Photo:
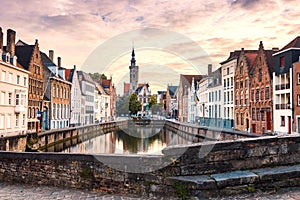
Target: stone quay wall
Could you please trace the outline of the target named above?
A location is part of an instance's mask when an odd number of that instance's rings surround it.
[[[264,137],[231,141],[210,141],[205,144],[194,144],[183,146],[178,146],[168,147],[163,150],[163,155],[91,155],[77,154],[22,152],[0,152],[0,181],[15,182],[38,185],[47,185],[85,189],[102,191],[110,193],[136,193],[142,195],[147,195],[152,194],[165,196],[176,195],[178,188],[168,185],[167,181],[167,177],[182,176],[201,175],[226,172],[237,170],[247,170],[268,167],[292,165],[300,163],[300,136],[282,136],[270,137]]]
[[[169,130],[180,131],[193,136],[207,140],[213,140],[211,141],[218,140],[234,140],[246,138],[253,138],[260,137],[263,135],[234,130],[232,129],[221,128],[202,126],[194,124],[184,123],[168,120],[165,123]]]
[[[25,150],[26,143],[27,139],[27,135],[15,135],[17,136],[4,137],[0,137],[0,151],[13,151],[20,152]]]

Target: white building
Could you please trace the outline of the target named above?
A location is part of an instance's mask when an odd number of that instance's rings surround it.
[[[194,123],[197,122],[196,116],[198,116],[199,115],[197,111],[197,106],[198,98],[196,92],[197,87],[196,89],[197,84],[195,84],[194,78],[193,76],[191,86],[192,87],[188,88],[188,121],[186,122],[190,123]]]
[[[81,88],[81,92],[83,97],[82,100],[81,105],[83,113],[83,120],[84,120],[82,124],[84,125],[93,124],[95,119],[95,115],[94,111],[95,107],[95,87],[94,82],[90,76],[86,73],[82,71],[78,71],[78,77]],[[83,108],[84,106],[84,110],[83,112]]]
[[[109,121],[111,117],[110,113],[110,95],[106,93],[106,92],[103,87],[99,84],[95,82],[95,119],[96,123]]]
[[[222,72],[223,93],[223,108],[224,106],[223,115],[224,127],[229,128],[235,127],[234,126],[234,97],[234,77],[235,71],[237,64],[239,55],[241,51],[235,51],[230,53],[230,55],[228,59],[220,63],[221,64]]]
[[[197,96],[199,100],[197,104],[197,108],[199,116],[199,121],[200,125],[204,125],[207,123],[205,123],[209,116],[208,110],[208,106],[207,108],[209,98],[208,97],[208,85],[211,81],[211,78],[206,76],[201,80],[200,80],[198,84],[199,84],[198,88],[196,92]]]
[[[80,122],[81,110],[81,94],[80,85],[76,68],[76,66],[75,65],[73,69],[67,69],[65,70],[65,74],[66,80],[67,80],[72,83],[71,90],[71,101],[70,120],[70,126],[75,127],[73,126],[78,126],[82,123]]]
[[[17,61],[17,57],[14,56],[14,52],[8,52],[4,51],[3,46],[3,35],[1,27],[0,30],[0,88],[0,136],[10,136],[22,134],[25,134],[27,129],[27,124],[28,86],[29,72],[22,67]]]
[[[147,106],[149,110],[149,104],[151,93],[150,89],[149,88],[149,84],[144,84],[144,85],[137,88],[135,92],[138,96],[138,100],[142,103],[142,112],[148,111],[147,110]]]

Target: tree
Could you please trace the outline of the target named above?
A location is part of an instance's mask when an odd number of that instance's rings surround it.
[[[130,96],[126,96],[128,97],[120,97],[116,103],[116,111],[119,116],[122,114],[128,114],[129,112],[129,102]]]
[[[129,104],[129,110],[131,113],[132,114],[137,114],[138,111],[141,111],[142,107],[142,105],[140,101],[139,102],[138,97],[136,93],[134,93],[130,95]]]
[[[97,82],[101,80],[107,80],[107,78],[105,74],[100,74],[97,72],[95,73],[89,73],[89,74],[93,80]]]
[[[152,106],[157,104],[157,100],[155,95],[151,95],[150,97],[149,104],[149,108],[153,107]]]

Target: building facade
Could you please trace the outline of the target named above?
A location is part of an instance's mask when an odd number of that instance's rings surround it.
[[[275,133],[280,134],[290,134],[295,131],[293,126],[298,123],[294,116],[293,111],[296,107],[297,103],[293,101],[293,95],[297,95],[296,91],[294,91],[293,87],[296,82],[297,85],[297,79],[293,81],[293,63],[299,62],[300,50],[300,37],[297,37],[289,43],[284,47],[277,52],[273,54],[274,61],[273,84],[273,109],[274,129]],[[297,74],[297,69],[295,69],[295,73]]]
[[[66,69],[65,74],[65,79],[70,82],[72,83],[71,90],[70,98],[71,102],[70,115],[70,126],[72,127],[81,125],[80,119],[81,113],[81,94],[80,85],[76,68],[76,66],[75,65],[73,69]]]
[[[201,80],[202,79],[202,75],[186,75],[180,74],[180,80],[177,92],[178,104],[178,120],[181,122],[187,122],[188,120],[188,90],[191,86],[192,80],[194,77],[194,81],[197,82]]]
[[[235,110],[234,108],[235,116],[235,129],[243,131],[250,131],[251,118],[250,111],[249,96],[250,98],[249,91],[249,86],[251,79],[252,75],[250,73],[251,69],[252,69],[254,64],[257,57],[258,52],[256,51],[244,51],[244,49],[242,49],[238,60],[238,64],[235,71],[235,77],[234,75],[235,85],[235,95],[234,93],[235,99]]]
[[[250,96],[250,104],[251,126],[251,132],[254,133],[263,134],[273,132],[273,89],[272,81],[273,67],[273,59],[272,54],[274,53],[273,50],[264,50],[263,44],[264,43],[260,42],[259,47],[258,54],[254,65],[251,70],[252,77],[250,80],[250,90],[249,88]]]
[[[19,62],[25,69],[29,71],[28,90],[28,109],[27,132],[40,132],[41,128],[41,122],[45,119],[42,119],[42,113],[44,105],[43,96],[44,98],[44,73],[42,60],[39,48],[38,40],[36,40],[34,45],[28,45],[23,42],[18,42],[15,47],[15,32],[11,32],[11,35],[10,35],[13,45],[12,45]]]
[[[79,81],[82,95],[81,104],[81,123],[82,125],[86,125],[93,124],[95,119],[94,113],[95,105],[95,87],[94,82],[90,76],[86,73],[82,71],[77,71]]]
[[[11,136],[23,134],[26,134],[27,126],[27,115],[28,93],[28,84],[29,72],[22,67],[18,62],[17,64],[17,59],[12,48],[6,48],[11,46],[9,39],[7,41],[8,43],[4,51],[3,44],[3,34],[1,26],[0,28],[0,80],[0,136]],[[8,30],[8,36],[10,31],[12,30]]]
[[[53,62],[45,53],[41,53],[43,63],[44,67],[44,75],[45,91],[45,95],[46,99],[50,101],[49,116],[44,116],[49,119],[49,123],[44,124],[44,129],[58,129],[65,128],[70,126],[70,107],[71,103],[70,99],[70,95],[72,83],[66,80],[65,79],[64,69],[60,65],[60,58],[58,59],[58,63],[56,66]],[[58,70],[61,69],[61,72]]]
[[[223,93],[223,109],[224,115],[223,113],[224,128],[233,128],[234,126],[235,113],[234,110],[234,90],[235,92],[234,83],[234,79],[235,71],[238,61],[239,56],[241,51],[233,51],[235,52],[230,52],[230,55],[227,60],[224,61],[219,64],[221,64],[222,72]]]
[[[175,120],[178,116],[178,111],[177,94],[176,96],[177,92],[178,86],[169,86],[168,84],[166,95],[166,114],[171,117],[169,118],[175,118]]]
[[[110,104],[110,95],[106,93],[106,92],[102,86],[99,83],[95,82],[95,119],[96,123],[105,122],[109,121],[111,119]]]

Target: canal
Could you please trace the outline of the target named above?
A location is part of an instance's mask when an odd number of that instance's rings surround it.
[[[142,126],[138,128],[133,130],[127,130],[117,129],[113,131],[106,133],[100,133],[91,139],[83,140],[80,137],[70,140],[48,147],[43,150],[46,152],[52,152],[75,153],[102,154],[145,154],[154,155],[161,154],[163,149],[168,146],[182,144],[189,144],[202,141],[201,139],[187,134],[176,131],[176,132],[169,130],[165,127],[161,128],[150,128]]]

